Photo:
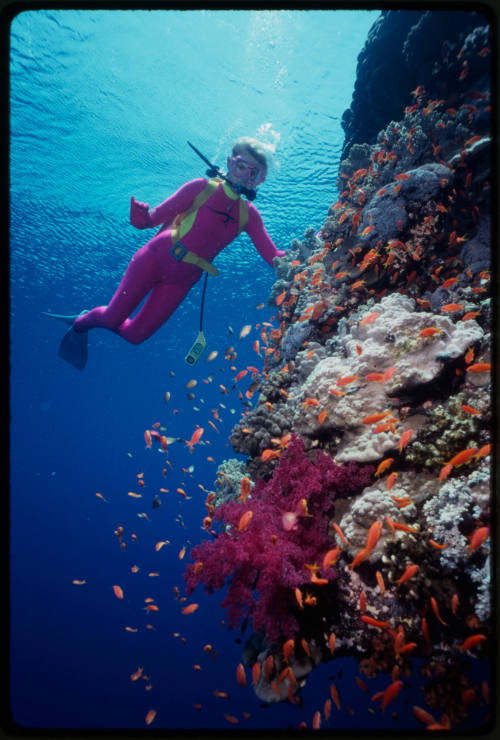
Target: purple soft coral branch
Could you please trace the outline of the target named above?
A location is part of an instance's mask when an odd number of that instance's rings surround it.
[[[203,565],[188,564],[185,576],[188,594],[201,582],[209,593],[228,585],[228,591],[221,605],[227,611],[229,627],[235,627],[244,615],[251,616],[254,630],[264,632],[273,641],[297,631],[298,604],[294,600],[293,590],[299,586],[314,590],[308,565],[321,565],[324,554],[333,545],[328,533],[328,521],[333,511],[335,497],[353,493],[368,484],[373,466],[361,468],[353,463],[343,466],[336,465],[330,457],[318,450],[314,464],[307,456],[302,440],[294,434],[270,481],[257,481],[247,502],[232,501],[219,505],[213,518],[228,528],[211,541],[206,540],[192,548],[191,558]],[[305,498],[309,516],[299,516],[295,529],[284,530],[282,518],[284,513],[296,510],[300,500]],[[248,527],[240,532],[239,525],[242,515],[250,509],[253,515]],[[323,571],[320,566],[319,575],[333,582],[336,573],[331,569]]]

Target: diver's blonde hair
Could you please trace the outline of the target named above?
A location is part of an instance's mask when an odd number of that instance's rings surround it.
[[[232,150],[232,156],[240,155],[245,149],[249,151],[259,164],[267,171],[268,165],[265,146],[257,140],[251,137],[240,137],[233,143]]]

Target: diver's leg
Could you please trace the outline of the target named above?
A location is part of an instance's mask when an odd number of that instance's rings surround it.
[[[104,328],[115,331],[132,312],[152,288],[157,284],[160,277],[158,273],[158,266],[154,252],[150,247],[150,241],[134,254],[120,283],[108,306],[99,306],[94,308],[76,319],[73,325],[74,330],[78,333],[94,328]]]
[[[142,307],[132,319],[125,319],[121,325],[115,330],[122,338],[134,344],[140,344],[158,330],[172,314],[190,290],[192,283],[176,284],[159,283],[155,286]]]

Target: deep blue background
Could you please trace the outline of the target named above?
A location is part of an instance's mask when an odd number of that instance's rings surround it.
[[[89,333],[89,364],[82,374],[58,358],[57,347],[65,326],[41,316],[44,310],[70,314],[109,301],[130,258],[145,236],[127,223],[130,194],[155,206],[187,180],[203,175],[205,167],[185,144],[188,138],[221,166],[236,136],[255,135],[276,149],[275,164],[256,203],[277,246],[284,249],[310,225],[319,230],[336,195],[335,183],[343,137],[339,119],[351,100],[357,56],[378,11],[312,11],[60,11],[25,11],[11,25],[11,355],[10,523],[11,703],[13,721],[26,728],[142,728],[147,710],[159,710],[152,728],[228,727],[224,711],[241,718],[239,727],[296,727],[303,718],[309,724],[328,696],[328,677],[335,677],[344,711],[332,710],[331,727],[392,726],[389,712],[372,717],[366,709],[371,703],[354,682],[355,662],[343,660],[318,667],[303,690],[304,710],[282,704],[262,709],[252,690],[239,687],[234,677],[241,650],[222,623],[221,595],[194,594],[201,607],[191,616],[182,616],[172,588],[177,585],[183,594],[181,546],[200,541],[205,495],[198,485],[213,489],[216,464],[235,455],[226,441],[242,410],[223,351],[232,343],[237,349],[236,369],[262,364],[251,348],[257,332],[238,342],[240,327],[270,319],[271,310],[254,308],[268,297],[274,276],[244,235],[216,259],[221,276],[209,280],[205,311],[206,354],[193,370],[182,361],[197,333],[201,283],[167,324],[143,345],[134,348],[105,330]],[[182,443],[170,447],[168,477],[162,477],[165,455],[145,448],[143,431],[159,420],[170,435],[190,438],[197,422],[205,428],[204,441],[191,456]],[[410,705],[424,702],[415,683],[415,697],[408,688],[393,705],[407,726],[416,727]],[[128,677],[141,665],[152,682],[151,692]],[[222,419],[218,435],[207,423],[217,405]],[[144,598],[154,596],[161,610],[146,617]],[[159,509],[150,508],[159,487],[170,488]],[[121,524],[128,550],[122,551],[113,532]],[[188,401],[185,383],[196,378],[195,401]],[[387,685],[387,677],[368,682],[371,694]],[[122,602],[113,596],[112,584],[120,584],[126,594]],[[215,661],[201,649],[208,642],[219,651]],[[214,697],[214,688],[230,692],[230,701]],[[206,358],[211,349],[219,349],[219,358],[207,365]],[[166,538],[172,543],[155,553],[154,544]],[[192,498],[186,501],[175,491],[180,485]],[[146,486],[139,489],[136,474],[143,472]],[[127,491],[143,492],[143,499],[128,498]],[[86,579],[85,586],[72,585],[72,579]],[[138,633],[125,632],[125,625],[140,628]],[[193,475],[181,471],[193,463]],[[201,382],[214,372],[213,383]]]

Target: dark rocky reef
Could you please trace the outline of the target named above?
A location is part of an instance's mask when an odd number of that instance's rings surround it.
[[[342,126],[346,135],[341,158],[346,159],[353,144],[358,143],[374,143],[377,133],[392,120],[399,120],[408,101],[409,91],[419,85],[423,86],[431,97],[447,98],[456,93],[456,81],[462,67],[462,60],[459,56],[465,40],[472,32],[488,34],[488,21],[482,13],[451,10],[423,11],[389,10],[383,11],[370,30],[366,43],[358,58],[357,75],[351,106],[343,113]],[[480,65],[469,64],[467,79],[462,81],[469,87],[481,74]],[[489,46],[487,38],[483,46]]]

